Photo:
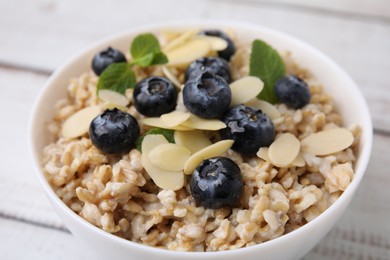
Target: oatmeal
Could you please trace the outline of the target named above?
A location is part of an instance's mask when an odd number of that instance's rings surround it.
[[[233,40],[234,50],[225,36],[212,31],[198,35],[196,31],[183,33],[166,32],[161,35],[162,49],[167,55],[168,64],[157,63],[152,66],[132,66],[137,82],[141,82],[151,76],[164,78],[172,87],[174,103],[168,102],[157,115],[153,107],[135,100],[137,89],[128,88],[120,93],[97,89],[106,68],[82,73],[80,77],[70,80],[67,98],[58,101],[55,110],[55,116],[48,126],[55,140],[44,148],[42,166],[46,177],[56,193],[66,205],[82,218],[105,231],[128,240],[155,247],[179,251],[216,251],[234,249],[258,244],[291,232],[316,218],[337,200],[347,188],[354,176],[354,167],[360,135],[360,128],[354,124],[344,129],[342,119],[332,99],[315,80],[309,71],[296,64],[289,53],[282,55],[287,75],[294,75],[307,83],[310,97],[302,107],[294,108],[295,103],[272,103],[255,98],[263,88],[263,83],[257,77],[249,77],[250,45]],[[219,54],[231,71],[215,71],[217,80],[231,84],[231,99],[224,103],[225,109],[220,110],[220,106],[195,116],[198,111],[190,111],[183,85],[192,79],[186,66],[202,56],[212,57]],[[252,108],[246,112],[261,113],[273,131],[261,129],[261,133],[268,138],[267,144],[261,143],[248,153],[248,145],[240,146],[235,136],[226,134],[230,121],[224,120],[228,110],[239,106]],[[202,201],[206,195],[195,189],[193,184],[195,177],[200,183],[201,173],[196,175],[200,165],[214,158],[227,158],[228,169],[234,169],[234,185],[228,187],[228,194],[217,203],[212,199]],[[100,112],[105,111],[119,111],[131,127],[129,135],[134,134],[129,144],[124,141],[122,146],[108,149],[105,141],[95,137],[90,125],[97,117],[104,118]],[[126,59],[109,47],[108,51],[120,62]],[[190,65],[197,74],[197,65]],[[246,85],[250,85],[247,90],[241,91]],[[132,53],[134,60],[138,57]]]

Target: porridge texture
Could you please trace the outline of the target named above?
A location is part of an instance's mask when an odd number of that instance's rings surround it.
[[[65,120],[81,109],[102,103],[96,95],[96,87],[99,78],[91,71],[70,80],[67,98],[59,100],[55,108],[55,116],[48,126],[54,137],[53,142],[43,149],[42,166],[47,179],[61,200],[77,214],[92,224],[112,234],[134,242],[165,249],[181,251],[216,251],[234,249],[254,245],[279,237],[304,225],[318,216],[337,200],[353,179],[354,173],[353,168],[357,153],[360,128],[353,125],[346,128],[355,136],[352,145],[341,151],[323,156],[319,156],[307,153],[300,153],[301,163],[280,168],[257,156],[244,156],[230,149],[222,155],[231,159],[240,167],[243,183],[243,191],[238,205],[232,208],[208,209],[197,204],[191,194],[189,184],[190,175],[185,175],[184,187],[175,191],[158,188],[145,170],[141,161],[141,152],[134,148],[124,155],[108,155],[99,150],[91,143],[88,134],[75,138],[65,138],[61,136],[61,128]],[[309,72],[295,64],[290,53],[283,53],[283,58],[288,74],[297,75],[308,83],[311,96],[310,103],[300,109],[292,109],[283,104],[273,105],[280,115],[272,120],[275,127],[276,137],[283,133],[291,133],[299,140],[320,131],[342,127],[343,121],[332,99],[315,80]],[[232,80],[236,80],[248,75],[250,45],[236,43],[237,51],[230,61]],[[134,67],[138,81],[150,75],[165,76],[161,65],[147,68]],[[143,116],[138,113],[132,103],[132,90],[128,89],[126,94],[131,103],[125,109],[139,121]],[[180,83],[184,83],[184,68],[177,67],[170,70],[172,74]],[[141,134],[152,127],[140,124]],[[214,133],[205,131],[211,140],[217,138]],[[182,106],[179,100],[178,109]]]

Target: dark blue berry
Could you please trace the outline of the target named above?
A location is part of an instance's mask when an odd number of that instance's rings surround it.
[[[226,49],[223,50],[218,52],[218,56],[228,61],[230,61],[232,55],[235,53],[236,49],[236,48],[233,42],[230,37],[226,34],[219,30],[206,30],[200,33],[202,34],[212,36],[219,37],[227,41],[228,45]]]
[[[202,73],[206,71],[215,74],[224,78],[227,83],[231,83],[231,77],[229,65],[227,61],[223,59],[216,57],[205,57],[196,60],[190,64],[190,65],[187,69],[185,75],[185,81],[194,78],[198,76]]]
[[[230,109],[221,120],[228,126],[225,128],[220,130],[220,135],[222,139],[233,139],[234,143],[232,149],[244,155],[253,155],[258,151],[260,147],[269,146],[274,141],[275,135],[275,130],[272,122],[269,117],[264,114],[261,110],[243,105],[239,105]]]
[[[96,75],[100,76],[103,71],[110,65],[113,63],[127,62],[127,61],[123,53],[116,49],[109,47],[107,49],[102,51],[95,55],[92,61],[92,68]]]
[[[309,88],[306,82],[301,79],[297,77],[292,75],[288,75],[278,80],[275,85],[275,93],[281,102],[292,108],[297,109],[302,108],[310,102],[311,97]]]
[[[197,77],[186,82],[186,83],[183,89],[183,101],[186,108],[192,113],[200,117],[208,119],[215,118],[220,118],[225,112],[229,107],[231,100],[231,91],[229,86],[227,82],[221,77],[217,75],[212,74],[208,72],[204,72]]]
[[[153,117],[157,117],[161,115],[172,111],[175,109],[177,101],[177,91],[172,82],[166,78],[162,77],[152,76],[144,79],[137,83],[134,89],[133,96],[133,101],[136,108],[138,112],[146,116]]]
[[[239,201],[243,188],[243,182],[240,169],[231,159],[224,157],[215,157],[203,161],[195,170],[191,177],[190,186],[191,193],[197,203],[206,208],[218,209],[224,207],[233,207],[238,206]]]
[[[110,154],[118,154],[127,153],[134,147],[135,141],[138,137],[140,133],[140,129],[136,120],[133,116],[123,111],[114,108],[113,110],[108,109],[98,116],[91,122],[89,130],[90,139],[95,146],[104,152]]]

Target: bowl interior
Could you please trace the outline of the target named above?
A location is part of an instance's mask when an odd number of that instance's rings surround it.
[[[55,194],[45,179],[40,167],[41,154],[44,147],[52,141],[46,125],[53,118],[55,102],[65,96],[69,79],[80,76],[84,72],[90,70],[90,64],[94,54],[107,46],[111,46],[127,52],[132,38],[140,33],[147,32],[158,33],[161,29],[172,28],[179,30],[184,30],[190,28],[210,28],[233,29],[241,41],[250,43],[255,38],[262,39],[280,51],[291,51],[293,57],[303,68],[307,68],[322,85],[327,92],[332,95],[335,100],[337,109],[342,115],[345,125],[358,124],[362,129],[359,156],[355,166],[355,178],[341,197],[326,211],[314,220],[295,231],[282,237],[290,236],[302,229],[309,230],[311,225],[315,225],[328,216],[344,203],[348,203],[363,176],[370,155],[372,140],[372,127],[371,120],[366,103],[357,86],[341,68],[322,53],[310,46],[290,36],[269,29],[254,25],[227,21],[193,21],[189,22],[172,22],[163,24],[146,26],[124,32],[104,40],[90,47],[76,55],[57,70],[46,83],[35,103],[30,123],[30,143],[32,151],[33,162],[40,181],[52,202],[60,205],[64,210],[80,219],[80,223],[94,227],[74,214]],[[282,238],[278,238],[254,247],[263,246],[269,243],[275,243]]]

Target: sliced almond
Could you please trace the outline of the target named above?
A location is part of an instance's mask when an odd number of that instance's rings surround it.
[[[126,112],[127,110],[127,108],[123,106],[117,105],[119,104],[114,104],[110,102],[104,102],[101,106],[101,108],[103,111],[107,109],[112,109],[116,108]]]
[[[166,44],[163,48],[163,51],[166,52],[179,46],[183,44],[188,41],[191,37],[198,33],[198,30],[189,30],[187,31],[182,33],[171,41]]]
[[[284,167],[276,164],[270,160],[269,155],[269,148],[265,147],[261,147],[257,153],[256,155],[260,158],[268,162],[269,163],[274,165],[278,167]],[[296,158],[294,160],[288,167],[303,167],[305,164],[305,162],[301,154],[298,154]]]
[[[286,167],[290,165],[298,155],[300,148],[300,143],[298,139],[294,135],[290,133],[285,133],[278,136],[274,142],[270,146],[268,152],[269,159],[276,165],[279,167]]]
[[[259,78],[251,76],[247,76],[235,81],[229,85],[231,90],[232,95],[231,106],[233,106],[245,103],[253,99],[260,93],[263,88],[264,84]]]
[[[204,148],[204,149],[200,150],[192,155],[191,156],[186,162],[184,166],[184,173],[187,174],[192,174],[195,169],[203,160],[218,156],[224,153],[229,149],[230,149],[234,142],[233,140],[222,140]]]
[[[301,167],[305,166],[305,162],[303,156],[300,154],[298,154],[298,155],[291,164],[291,166],[300,167]]]
[[[170,50],[170,51],[166,52],[169,61],[168,65],[173,66],[177,66],[186,65],[197,59],[205,56],[210,50],[210,44],[206,41],[204,41],[199,39],[195,39],[187,42]]]
[[[129,103],[129,99],[125,96],[117,92],[110,90],[106,89],[102,89],[98,91],[98,97],[103,101],[108,102],[119,105],[124,107],[128,105]]]
[[[163,135],[148,135],[143,139],[142,146],[142,154],[141,158],[142,164],[148,174],[152,179],[157,186],[163,189],[170,190],[178,190],[183,187],[184,183],[184,176],[183,171],[168,171],[160,168],[154,165],[149,159],[149,153],[156,147],[160,145],[168,144],[168,142]]]
[[[260,158],[270,163],[272,163],[270,159],[269,160],[268,152],[269,148],[267,147],[260,147],[260,149],[258,151],[256,155]]]
[[[317,155],[327,155],[335,153],[343,150],[349,147],[353,143],[354,139],[353,134],[345,128],[336,128],[334,129],[326,130],[312,134],[305,138],[301,142],[303,152],[312,154]]]
[[[169,126],[163,121],[158,117],[152,117],[148,118],[144,118],[140,120],[141,123],[150,126],[157,127],[167,129],[185,131],[190,131],[194,129],[190,128],[180,125],[175,126],[171,127]]]
[[[162,66],[162,71],[167,78],[177,87],[181,89],[182,88],[182,84],[180,82],[173,74],[170,69],[166,66]]]
[[[173,111],[160,116],[161,121],[167,126],[169,127],[173,127],[177,126],[181,124],[185,121],[190,117],[190,113],[176,110]]]
[[[68,118],[66,119],[62,126],[61,133],[62,136],[66,138],[75,138],[83,135],[87,133],[89,129],[90,124],[93,119],[101,113],[101,107],[99,106],[90,106],[80,110]]]
[[[200,39],[206,41],[209,43],[212,51],[221,51],[226,49],[228,45],[227,41],[219,37],[214,36],[200,35],[199,35],[195,37],[198,39]]]
[[[272,120],[273,120],[277,119],[281,117],[281,115],[279,111],[275,106],[270,103],[266,101],[260,100],[256,98],[253,99],[246,103],[249,106],[254,107],[260,109],[264,113]]]
[[[175,143],[183,146],[190,150],[191,154],[193,154],[202,149],[212,144],[211,142],[203,132],[199,131],[175,131],[174,133],[174,137]]]
[[[182,171],[184,167],[185,161],[189,158],[191,153],[188,149],[183,146],[176,144],[169,143],[165,144],[159,145],[152,149],[148,154],[150,162],[156,166],[162,169],[172,171]]]
[[[198,117],[190,113],[190,117],[185,121],[181,124],[182,126],[194,129],[207,130],[217,130],[221,129],[226,128],[226,124],[223,122],[219,120],[215,119],[206,119]]]

